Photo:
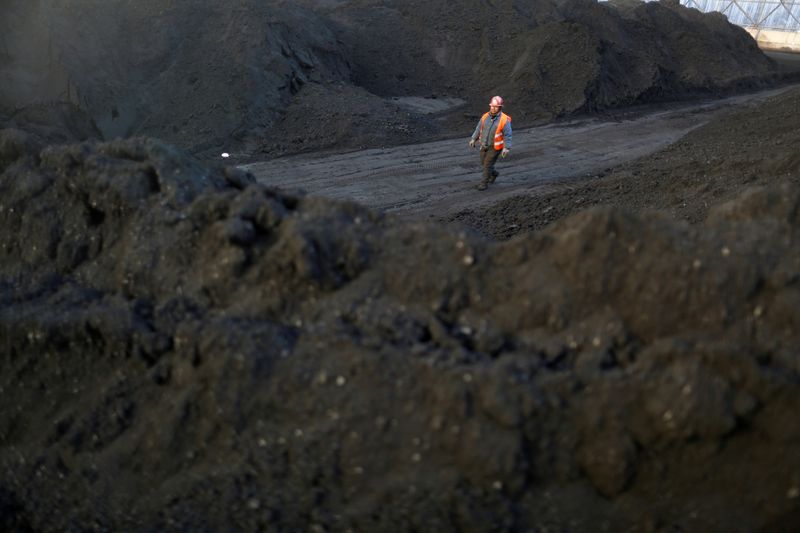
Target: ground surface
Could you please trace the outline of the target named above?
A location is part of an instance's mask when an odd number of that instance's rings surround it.
[[[794,87],[757,105],[738,105],[720,110],[706,125],[702,123],[679,141],[646,157],[623,164],[609,171],[541,193],[508,198],[488,207],[471,208],[446,218],[466,223],[493,237],[503,239],[523,232],[542,228],[551,222],[592,206],[614,206],[641,211],[659,211],[694,224],[703,222],[712,208],[738,195],[747,187],[767,185],[780,181],[797,181],[799,164],[797,147],[800,142],[800,118],[793,110],[800,106],[800,91]]]
[[[9,1],[12,16],[2,18],[2,91],[0,143],[0,531],[539,532],[795,532],[800,530],[800,185],[800,91],[745,96],[734,105],[717,100],[682,107],[621,109],[627,104],[727,92],[783,80],[793,69],[766,60],[743,33],[721,19],[665,3],[622,3],[620,10],[593,2],[301,0],[272,3],[246,0],[224,3],[88,0],[79,4]],[[465,139],[490,94],[511,94],[519,141],[498,182],[483,195],[472,188],[478,173]],[[358,194],[348,173],[358,167],[365,198],[379,208],[292,192],[305,176],[283,184],[279,174],[301,168],[311,176],[321,170],[344,184],[314,192]],[[277,190],[232,165],[325,148],[359,150],[269,161],[259,179],[282,184]],[[5,97],[34,94],[33,88],[66,94],[71,103],[5,107]],[[210,166],[165,141],[146,137],[98,141],[109,129],[163,135],[188,150],[214,158]],[[540,118],[613,107],[612,113],[529,130]],[[485,30],[487,20],[503,20],[507,37]],[[234,154],[222,168],[220,147]],[[567,182],[530,183],[562,175]]]
[[[800,423],[800,364],[797,354],[800,309],[797,126],[800,93],[794,89],[732,113],[722,113],[659,153],[612,169],[596,198],[625,206],[581,210],[569,195],[553,194],[556,222],[500,243],[454,226],[386,215],[357,204],[283,193],[234,168],[208,168],[174,148],[150,139],[46,147],[15,129],[0,133],[0,320],[3,343],[0,378],[0,520],[11,531],[217,529],[284,531],[597,531],[598,525],[610,531],[795,531],[800,524]],[[648,214],[639,208],[665,197],[659,186],[666,182],[669,192],[710,206],[693,226],[672,213]],[[538,220],[531,196],[505,199],[478,218],[507,227],[507,212]],[[751,142],[743,143],[738,128],[746,118]]]
[[[564,121],[539,127],[515,130],[512,154],[496,165],[502,176],[487,191],[477,191],[475,187],[481,176],[477,153],[466,145],[471,129],[461,138],[391,148],[362,150],[304,156],[292,156],[241,166],[253,174],[263,184],[291,191],[302,190],[309,194],[354,201],[373,208],[414,218],[460,219],[477,227],[495,225],[493,215],[481,210],[506,199],[546,196],[550,198],[574,190],[577,183],[606,174],[613,168],[664,148],[721,112],[745,108],[793,89],[785,87],[761,92],[686,104],[632,108],[611,115]],[[578,209],[603,202],[592,190],[586,190],[583,198],[580,194],[566,194]],[[543,208],[536,206],[538,221],[542,224],[556,219],[555,213],[539,215]],[[500,222],[523,227],[508,209]],[[743,143],[752,137],[752,132],[741,126],[739,138],[731,141]],[[466,210],[479,213],[472,217],[460,212]],[[527,218],[521,209],[516,217]],[[480,224],[480,217],[486,217],[484,224]],[[564,216],[563,208],[557,214]]]

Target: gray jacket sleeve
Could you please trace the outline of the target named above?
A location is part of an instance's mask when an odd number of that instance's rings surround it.
[[[478,123],[471,137],[472,140],[478,140],[479,134],[480,134],[480,130],[482,119],[479,119]]]

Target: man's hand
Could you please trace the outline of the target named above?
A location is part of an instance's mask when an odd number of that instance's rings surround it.
[[[509,149],[504,147],[501,153],[501,157],[505,158],[508,154],[509,153]]]
[[[470,139],[470,142],[469,140],[468,144],[470,148],[474,148],[475,144],[476,144],[476,140],[474,139]]]

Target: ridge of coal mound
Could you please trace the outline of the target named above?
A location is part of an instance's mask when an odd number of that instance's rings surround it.
[[[788,184],[750,190],[713,211],[703,227],[611,208],[588,210],[539,231],[500,244],[442,225],[403,222],[356,205],[270,191],[239,170],[209,168],[171,146],[146,138],[45,147],[21,131],[0,131],[0,525],[46,531],[95,528],[134,530],[191,529],[418,531],[519,531],[542,527],[594,532],[602,522],[611,530],[742,531],[798,522],[800,380],[799,187]]]

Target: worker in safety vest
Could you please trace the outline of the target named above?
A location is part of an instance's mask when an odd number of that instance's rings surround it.
[[[483,170],[483,178],[478,186],[478,190],[485,190],[489,184],[494,183],[499,173],[494,167],[499,156],[505,157],[511,148],[512,134],[511,117],[502,112],[503,98],[499,96],[494,96],[489,103],[489,111],[482,116],[471,137],[469,147],[479,146],[481,163]]]

